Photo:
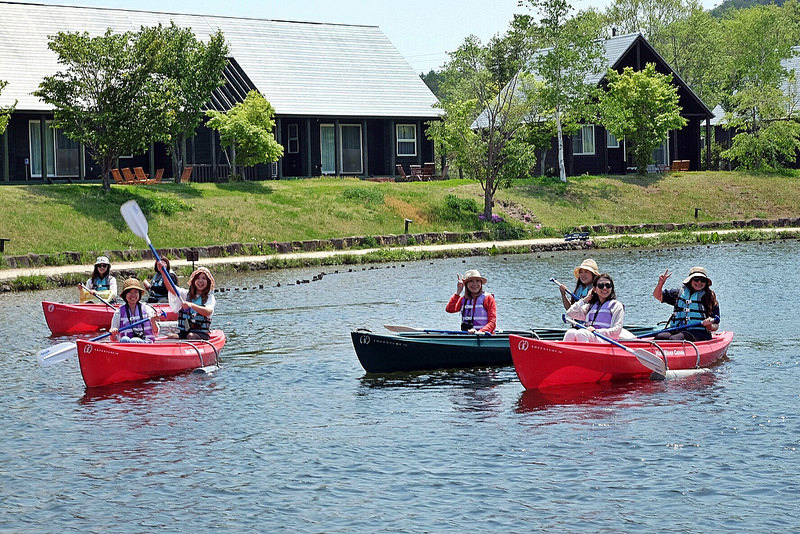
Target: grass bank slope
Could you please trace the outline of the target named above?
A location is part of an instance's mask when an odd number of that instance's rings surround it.
[[[149,186],[113,186],[108,194],[97,185],[0,186],[0,238],[10,238],[5,254],[77,252],[144,248],[143,243],[128,230],[118,210],[126,200],[137,200],[148,219],[151,239],[157,247],[207,246],[234,243],[262,243],[404,233],[404,219],[412,219],[409,232],[465,232],[492,227],[477,218],[482,208],[482,190],[477,182],[454,180],[420,183],[369,182],[350,178],[322,178],[316,179],[216,184],[165,184]],[[800,205],[800,173],[752,174],[733,172],[694,172],[644,176],[585,176],[571,178],[566,185],[552,179],[533,178],[516,182],[512,188],[499,191],[494,212],[509,220],[517,237],[541,237],[558,235],[578,225],[606,223],[627,224],[733,220],[737,219],[795,217]]]

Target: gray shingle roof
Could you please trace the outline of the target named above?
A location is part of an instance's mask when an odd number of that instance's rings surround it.
[[[0,107],[18,101],[17,110],[46,111],[50,107],[31,95],[43,77],[55,73],[59,68],[55,55],[47,48],[48,36],[61,31],[86,31],[93,35],[103,34],[108,27],[116,31],[137,31],[140,27],[173,22],[179,26],[191,28],[201,40],[220,28],[230,46],[230,54],[280,115],[351,117],[402,117],[431,118],[439,115],[439,111],[431,107],[437,99],[377,26],[311,23],[201,15],[158,13],[117,9],[27,4],[0,1],[0,80],[9,81],[0,98]]]

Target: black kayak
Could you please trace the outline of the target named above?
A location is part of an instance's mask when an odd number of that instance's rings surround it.
[[[448,333],[432,331],[406,332],[394,334],[377,334],[365,329],[360,329],[350,332],[356,354],[364,370],[369,373],[385,373],[457,368],[511,366],[513,364],[509,343],[509,334],[548,340],[562,340],[566,329],[545,328],[525,331],[520,330],[497,331],[494,335],[459,333]],[[658,330],[654,327],[636,326],[625,326],[634,336]]]

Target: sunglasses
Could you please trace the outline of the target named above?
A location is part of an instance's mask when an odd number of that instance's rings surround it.
[[[597,283],[596,286],[599,289],[612,289],[613,287],[614,286],[610,283],[606,283],[602,282],[601,283]]]
[[[692,282],[696,282],[707,283],[707,279],[702,277],[694,277],[693,279],[692,277]]]

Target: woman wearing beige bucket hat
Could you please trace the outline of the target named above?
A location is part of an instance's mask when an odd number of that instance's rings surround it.
[[[673,306],[673,312],[667,324],[667,328],[679,327],[695,323],[695,327],[688,327],[679,331],[663,332],[657,335],[656,339],[685,339],[700,341],[711,339],[711,333],[719,328],[718,320],[720,312],[719,305],[714,291],[710,289],[712,282],[705,268],[697,266],[691,268],[688,277],[683,281],[681,288],[668,290],[663,289],[664,284],[671,274],[668,269],[659,276],[658,282],[653,292],[653,296],[659,301]]]
[[[462,276],[457,273],[457,291],[450,299],[446,307],[447,313],[454,313],[461,312],[462,321],[460,330],[472,333],[483,332],[494,333],[496,326],[496,303],[493,295],[484,292],[483,285],[488,281],[476,270],[469,270]],[[464,289],[464,297],[460,296]]]
[[[124,281],[121,297],[124,302],[113,314],[110,330],[112,340],[121,342],[142,343],[153,342],[159,330],[156,313],[153,308],[142,303],[141,299],[145,291],[144,287],[137,278],[129,278]],[[150,322],[145,322],[140,325],[127,329],[120,338],[120,329],[146,318],[150,318]]]
[[[210,326],[215,306],[215,297],[213,293],[215,281],[210,271],[205,267],[198,267],[189,277],[188,290],[176,286],[168,281],[167,286],[169,293],[169,302],[174,311],[178,311],[178,334],[172,334],[168,337],[176,337],[182,339],[210,339]],[[168,276],[166,263],[162,260],[156,264],[162,276],[166,281]]]
[[[561,292],[562,302],[566,311],[579,299],[590,296],[591,291],[594,279],[601,273],[595,260],[587,258],[578,266],[574,268],[573,273],[576,280],[575,288],[571,295],[564,284],[559,284],[559,288]]]

